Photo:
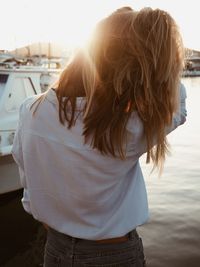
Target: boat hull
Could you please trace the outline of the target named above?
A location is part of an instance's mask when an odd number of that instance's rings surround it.
[[[18,168],[16,163],[15,163],[13,158],[12,155],[7,155],[5,156],[0,156],[0,194],[2,194],[14,191],[20,189],[21,187],[20,181]]]

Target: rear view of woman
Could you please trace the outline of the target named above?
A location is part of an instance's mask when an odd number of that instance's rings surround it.
[[[162,10],[146,8],[136,13],[129,6],[118,10],[98,23],[87,49],[79,51],[68,65],[61,75],[56,88],[50,89],[43,95],[29,98],[21,105],[19,124],[14,140],[13,155],[19,167],[24,193],[22,201],[25,210],[47,226],[48,230],[45,250],[44,267],[71,266],[77,267],[86,266],[145,266],[142,242],[137,233],[136,228],[148,221],[148,210],[146,190],[139,162],[139,157],[147,151],[147,163],[151,161],[161,170],[168,147],[166,135],[184,122],[186,116],[184,87],[179,83],[183,65],[183,48],[180,35],[175,22],[169,14]]]

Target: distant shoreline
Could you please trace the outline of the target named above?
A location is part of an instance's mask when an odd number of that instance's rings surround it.
[[[200,70],[184,70],[182,76],[183,77],[200,77]]]

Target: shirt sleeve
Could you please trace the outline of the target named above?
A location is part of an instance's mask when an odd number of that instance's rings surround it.
[[[166,134],[170,133],[172,131],[178,127],[179,126],[185,123],[187,115],[186,104],[186,100],[187,96],[185,87],[182,83],[180,86],[180,95],[179,100],[180,98],[179,106],[177,111],[174,115],[172,120],[172,124],[166,128]]]
[[[14,159],[18,166],[19,171],[20,179],[21,184],[24,189],[23,194],[22,203],[25,210],[29,213],[31,213],[30,204],[30,199],[28,190],[27,185],[24,167],[24,163],[22,145],[22,115],[23,105],[21,105],[19,113],[19,117],[18,124],[15,134],[13,144],[12,151],[12,155]]]

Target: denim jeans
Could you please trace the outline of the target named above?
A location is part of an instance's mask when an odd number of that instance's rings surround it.
[[[44,267],[132,267],[144,267],[145,264],[142,241],[137,234],[136,230],[131,231],[128,235],[128,240],[123,242],[117,243],[98,243],[98,242],[71,237],[58,232],[50,228],[48,231],[46,245],[45,244],[44,263]]]

